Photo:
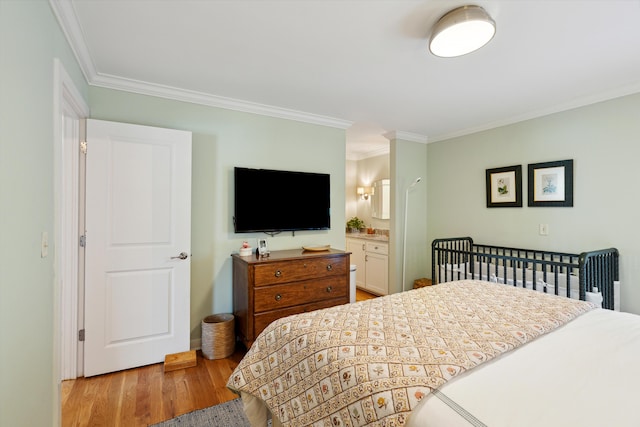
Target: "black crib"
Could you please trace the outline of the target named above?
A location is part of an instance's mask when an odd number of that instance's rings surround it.
[[[588,292],[594,292],[595,287],[602,295],[602,307],[614,310],[614,298],[615,282],[619,282],[619,255],[617,249],[613,248],[586,252],[576,254],[475,244],[470,237],[453,238],[435,239],[432,243],[432,280],[434,284],[463,279],[480,279],[526,287],[536,290],[585,300]]]

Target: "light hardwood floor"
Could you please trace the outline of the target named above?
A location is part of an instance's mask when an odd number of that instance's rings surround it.
[[[198,352],[197,366],[165,373],[162,363],[93,377],[64,381],[62,385],[62,427],[84,427],[111,426],[132,427],[147,426],[199,409],[226,402],[239,397],[226,388],[227,380],[245,353],[243,349],[238,349],[230,358],[211,360],[205,358]],[[356,295],[357,302],[376,297],[358,289]]]
[[[63,427],[76,426],[123,426],[130,427],[145,426],[169,419],[188,412],[232,400],[238,396],[226,388],[227,380],[243,356],[245,351],[238,350],[230,357],[225,359],[209,360],[205,358],[198,352],[197,366],[165,373],[162,363],[88,378],[82,378],[62,382],[62,423]]]

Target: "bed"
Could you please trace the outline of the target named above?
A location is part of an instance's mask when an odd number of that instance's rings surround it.
[[[528,427],[606,426],[627,427],[640,425],[636,410],[638,394],[636,385],[640,377],[640,368],[637,359],[640,349],[640,318],[636,315],[601,309],[595,309],[579,317],[561,328],[462,375],[425,398],[421,405],[409,419],[408,427],[505,427],[509,426]]]
[[[585,252],[577,254],[499,246],[474,243],[472,237],[457,237],[453,238],[434,239],[432,243],[432,282],[437,283],[465,279],[477,279],[513,285],[577,299],[586,300],[601,304],[603,308],[619,310],[620,305],[619,256],[617,249],[613,248]]]
[[[229,379],[227,386],[241,395],[252,426],[266,426],[267,418],[273,413],[274,425],[295,426],[494,426],[532,425],[567,426],[637,425],[634,396],[640,374],[640,365],[634,360],[640,352],[640,316],[603,309],[590,302],[481,280],[460,280],[279,319],[262,332]]]

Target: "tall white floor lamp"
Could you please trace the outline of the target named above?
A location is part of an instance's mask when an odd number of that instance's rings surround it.
[[[412,183],[412,184],[407,187],[405,197],[404,222],[403,250],[403,257],[402,280],[402,286],[404,292],[405,288],[406,260],[407,234],[407,229],[408,207],[409,191],[417,184],[421,181],[422,177],[417,177]]]

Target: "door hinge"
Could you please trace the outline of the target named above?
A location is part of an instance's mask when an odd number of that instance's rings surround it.
[[[80,329],[78,333],[78,340],[82,342],[85,341],[85,329]]]
[[[81,237],[80,235],[79,243],[80,247],[86,247],[86,235],[82,235]]]
[[[86,155],[87,153],[87,142],[85,141],[81,141],[80,144],[80,149],[81,153]]]

